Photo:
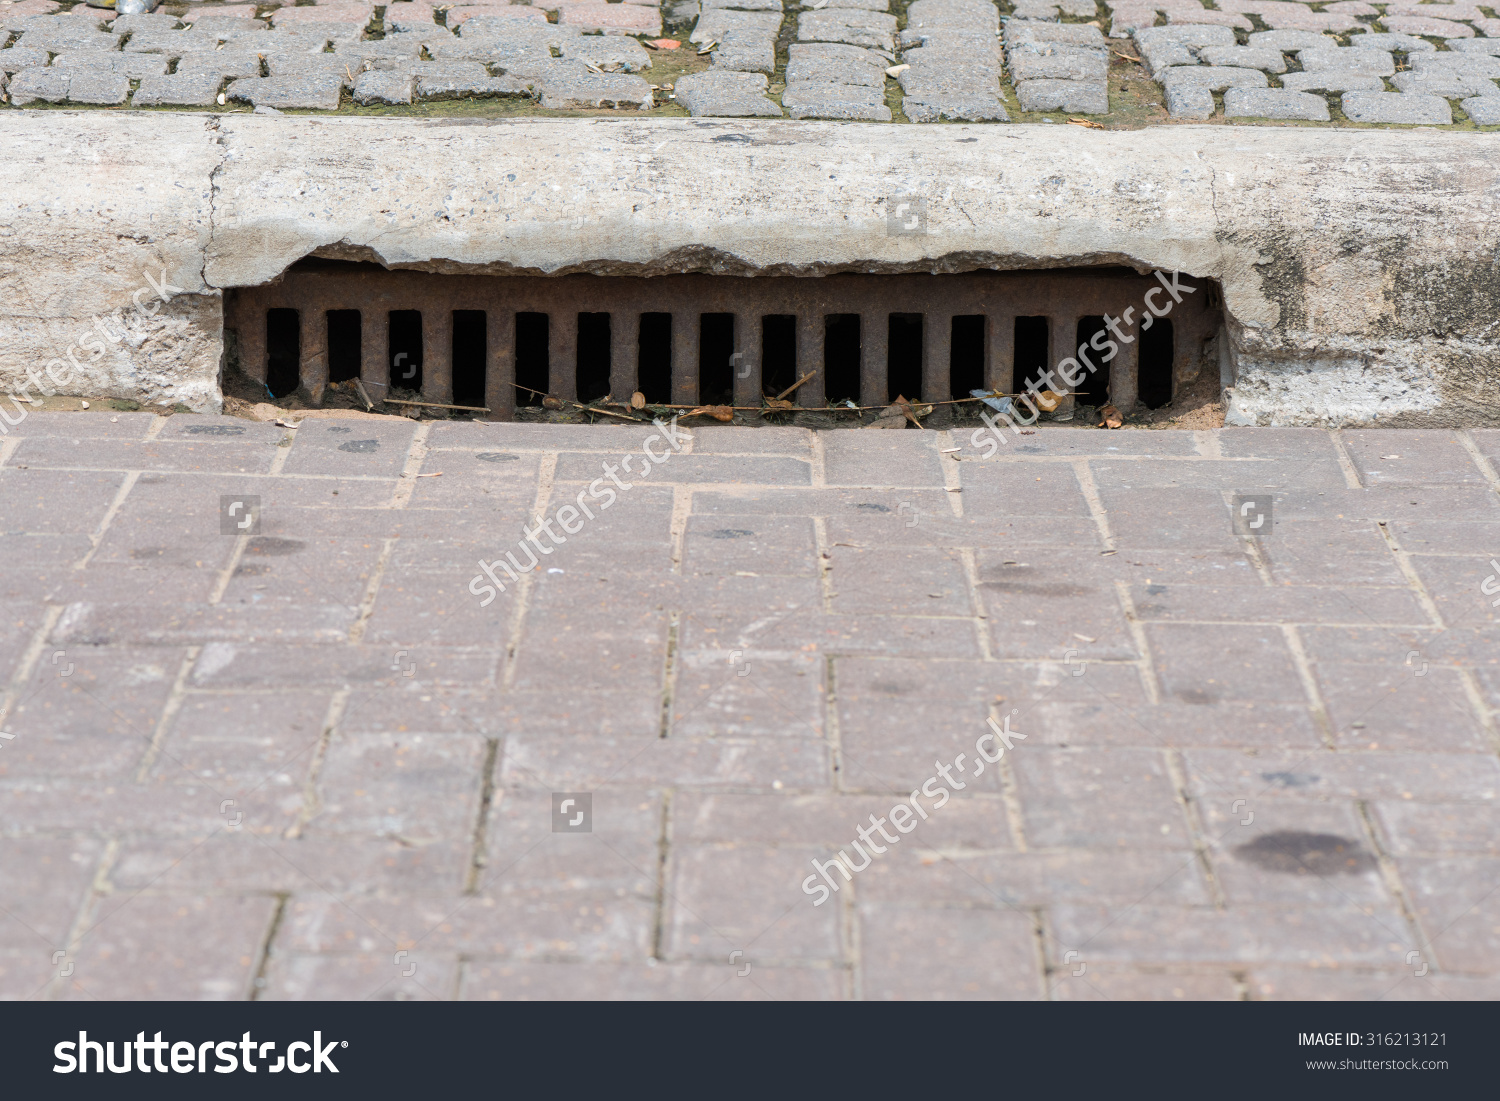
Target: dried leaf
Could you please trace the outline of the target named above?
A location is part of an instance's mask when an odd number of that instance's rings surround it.
[[[1033,400],[1045,412],[1053,412],[1060,404],[1062,395],[1050,390],[1044,390],[1033,394]]]
[[[796,408],[793,401],[776,398],[770,398],[766,400],[766,406],[767,410],[792,410]]]
[[[704,406],[693,409],[686,415],[705,415],[722,422],[729,423],[733,420],[733,408],[724,404],[717,406]]]
[[[680,41],[666,38],[661,39],[651,40],[645,41],[645,45],[660,50],[674,50],[680,48]]]
[[[1121,427],[1123,422],[1122,416],[1117,408],[1111,404],[1106,404],[1100,411],[1100,420],[1096,427],[1105,427],[1111,429],[1117,429]]]
[[[556,411],[563,409],[563,402],[559,399],[548,395],[543,398],[542,404],[545,409]]]
[[[643,409],[646,404],[645,395],[641,392],[637,391],[632,393],[630,401],[630,408],[637,410]]]
[[[1103,125],[1094,121],[1082,118],[1071,118],[1067,121],[1071,124],[1078,125],[1088,128],[1095,129],[1107,129]]]

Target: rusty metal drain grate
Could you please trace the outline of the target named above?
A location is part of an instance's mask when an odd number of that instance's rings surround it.
[[[302,386],[318,401],[328,383],[358,378],[376,402],[395,389],[415,392],[428,402],[487,408],[492,419],[512,419],[518,406],[540,404],[543,395],[586,402],[610,395],[622,402],[639,390],[651,404],[726,404],[754,407],[811,371],[817,371],[794,395],[802,408],[822,408],[831,403],[880,407],[899,395],[928,402],[967,397],[974,388],[1018,392],[1041,371],[1105,334],[1106,318],[1141,317],[1157,278],[1123,268],[924,274],[743,277],[690,274],[651,277],[450,275],[388,270],[373,264],[311,259],[296,263],[277,284],[228,292],[225,324],[237,334],[241,369],[279,398]],[[1184,278],[1181,285],[1198,288],[1135,339],[1085,381],[1075,400],[1085,405],[1161,406],[1202,364],[1205,347],[1223,324],[1216,286]]]

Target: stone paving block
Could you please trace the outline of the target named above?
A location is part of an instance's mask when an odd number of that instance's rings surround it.
[[[884,89],[886,77],[879,55],[870,54],[871,61],[848,57],[826,56],[793,56],[785,71],[787,84],[807,82],[857,85]]]
[[[1350,806],[1252,799],[1235,792],[1215,792],[1197,805],[1211,863],[1230,909],[1263,905],[1390,909],[1396,905],[1383,880],[1376,854],[1372,851],[1356,808]],[[1391,931],[1398,936],[1401,925]]]
[[[132,34],[124,45],[123,50],[127,53],[159,54],[169,59],[179,57],[189,53],[214,51],[220,43],[217,36],[189,30],[168,31],[148,31]]]
[[[1067,24],[1049,25],[1023,22],[1006,24],[1004,32],[1004,41],[1007,47],[1013,43],[1038,42],[1105,48],[1105,39],[1098,27],[1088,24]]]
[[[1156,748],[1198,746],[1300,747],[1308,751],[1323,745],[1321,732],[1306,706],[1278,702],[1264,703],[1237,701],[1206,712],[1201,705],[1172,702],[1154,705],[1124,706],[1102,700],[1049,702],[1044,699],[1026,711],[1027,724],[1035,724],[1034,740],[1040,745],[1106,745]],[[1080,683],[1086,683],[1090,672],[1086,670]],[[1089,666],[1095,673],[1101,667]]]
[[[74,73],[89,72],[101,75],[108,74],[122,75],[134,80],[166,74],[167,58],[156,55],[104,53],[100,51],[78,51],[57,55],[53,60],[53,67],[72,69]]]
[[[1091,50],[1058,47],[1046,53],[1025,49],[1011,50],[1008,59],[1013,79],[1017,81],[1036,79],[1059,79],[1079,81],[1099,81],[1107,76],[1108,63]]]
[[[1500,125],[1500,97],[1487,96],[1466,99],[1461,102],[1461,107],[1475,124],[1481,126]]]
[[[1036,954],[1030,914],[977,910],[946,910],[863,905],[859,913],[864,997],[876,1000],[1036,1000],[1044,997],[1044,984]]]
[[[1409,58],[1414,72],[1421,73],[1432,71],[1439,72],[1458,70],[1471,74],[1492,78],[1500,77],[1500,57],[1471,53],[1458,53],[1450,51],[1441,53],[1417,54]]]
[[[708,73],[692,74],[678,78],[675,85],[677,99],[693,117],[782,117],[782,109],[765,95],[769,81],[763,72],[714,71]]]
[[[123,475],[101,471],[70,471],[24,470],[8,467],[0,471],[0,513],[6,516],[8,529],[47,534],[92,533],[103,518],[123,479]],[[71,508],[64,510],[53,506],[58,500],[68,500]]]
[[[18,73],[25,69],[46,67],[49,53],[43,49],[13,47],[0,52],[0,75]]]
[[[584,35],[565,41],[562,46],[562,56],[566,59],[583,60],[607,71],[637,72],[651,68],[651,55],[634,39],[617,36]]]
[[[261,58],[254,54],[232,54],[227,51],[217,51],[209,54],[186,54],[178,60],[175,72],[179,74],[212,73],[225,78],[259,77],[262,72]]]
[[[672,705],[672,736],[705,737],[754,737],[772,735],[823,737],[824,662],[812,655],[767,654],[753,649],[746,651],[701,651],[682,653]]]
[[[1247,982],[1252,1000],[1417,1002],[1440,1001],[1493,1001],[1500,993],[1500,983],[1493,979],[1439,974],[1429,969],[1427,974],[1417,977],[1412,966],[1399,970],[1347,972],[1318,967],[1300,968],[1258,967],[1249,973]]]
[[[1186,82],[1178,82],[1165,88],[1164,102],[1169,115],[1174,118],[1205,120],[1213,117],[1216,107],[1212,92],[1206,87],[1200,84],[1190,84]]]
[[[683,569],[688,572],[718,574],[746,571],[809,577],[817,576],[818,568],[814,528],[810,517],[740,516],[695,516],[689,516],[683,546]]]
[[[1445,98],[1435,95],[1375,92],[1351,92],[1343,94],[1341,105],[1345,115],[1355,122],[1412,124],[1417,125],[1447,125],[1452,123],[1451,109]]]
[[[662,32],[661,16],[657,8],[636,4],[580,3],[561,6],[559,10],[559,22],[564,25],[576,27],[585,34],[660,36]]]
[[[1329,35],[1307,30],[1277,29],[1277,30],[1254,32],[1249,35],[1248,43],[1251,47],[1276,49],[1280,51],[1291,52],[1312,48],[1335,47],[1339,45],[1337,39]]]
[[[1224,66],[1172,66],[1157,74],[1159,79],[1165,89],[1183,86],[1196,86],[1212,91],[1224,91],[1231,88],[1254,89],[1264,89],[1268,87],[1268,79],[1264,73],[1255,69],[1240,69]]]
[[[1378,76],[1344,70],[1325,69],[1314,72],[1287,73],[1281,77],[1282,86],[1285,90],[1300,92],[1384,92],[1386,88],[1384,79]]]
[[[139,895],[117,900],[117,906],[102,905],[94,927],[77,951],[74,974],[64,982],[64,999],[106,999],[239,1000],[248,997],[261,943],[268,931],[278,902],[268,897]]]
[[[1206,705],[1226,700],[1301,701],[1302,686],[1282,633],[1275,626],[1234,626],[1171,624],[1150,624],[1145,631],[1157,657],[1157,670],[1166,696],[1186,703]]]
[[[996,74],[962,65],[929,64],[903,71],[897,79],[904,91],[910,97],[939,99],[949,97],[984,95],[994,99],[998,94],[998,79]]]
[[[1500,808],[1474,804],[1432,805],[1401,800],[1377,802],[1373,807],[1374,817],[1379,826],[1384,844],[1397,855],[1423,853],[1464,853],[1500,856]]]
[[[1500,554],[1487,557],[1416,555],[1410,560],[1437,606],[1440,614],[1449,628],[1482,626],[1500,623],[1500,610],[1492,602],[1492,597],[1483,590],[1487,578],[1497,576],[1496,560],[1500,560]]]
[[[1075,949],[1086,966],[1150,962],[1161,964],[1287,963],[1333,967],[1400,967],[1409,945],[1392,939],[1391,931],[1405,929],[1399,911],[1393,908],[1367,913],[1350,906],[1338,908],[1242,907],[1223,912],[1146,904],[1112,909],[1063,905],[1051,909],[1052,928],[1048,941],[1048,956],[1061,965],[1066,951]]]
[[[119,49],[121,42],[119,37],[84,27],[65,27],[60,26],[48,29],[27,29],[15,43],[15,48],[37,48],[53,53],[88,50],[97,51],[110,51]]]
[[[9,82],[9,94],[12,105],[19,107],[36,101],[58,103],[67,100],[71,74],[70,70],[46,68],[42,69],[25,69],[17,73]]]
[[[0,887],[8,912],[7,921],[0,928],[0,952],[35,956],[48,964],[53,950],[66,946],[75,916],[87,898],[101,854],[100,841],[87,838],[8,838],[6,843],[9,856],[0,872]],[[30,988],[19,992],[19,997],[26,997],[55,972],[49,967],[47,975],[32,983]]]
[[[1133,660],[1139,656],[1112,585],[1076,566],[1017,562],[1003,553],[986,552],[978,557],[979,590],[992,634],[991,646],[996,655],[1006,658],[1051,658],[1057,660]]]
[[[1395,71],[1394,60],[1389,52],[1363,49],[1356,47],[1320,47],[1301,50],[1297,55],[1305,71],[1314,72],[1325,69],[1356,72],[1379,76],[1391,76]]]
[[[485,741],[475,735],[346,735],[331,740],[319,778],[320,808],[303,832],[310,837],[390,837],[416,846],[441,841],[457,842],[473,836],[484,777],[481,766],[486,758]]]
[[[1429,17],[1384,15],[1381,20],[1381,24],[1388,32],[1425,37],[1456,38],[1472,37],[1475,31],[1464,23]]]
[[[293,1001],[335,999],[369,1001],[447,1001],[457,987],[460,963],[456,957],[427,950],[407,951],[394,963],[393,953],[384,951],[362,956],[270,954],[256,997],[260,1001]]]
[[[702,47],[711,42],[721,42],[728,31],[745,29],[774,37],[779,34],[783,18],[780,13],[770,12],[735,11],[724,9],[706,10],[698,17],[688,41]]]
[[[1193,749],[1185,752],[1190,787],[1195,797],[1212,798],[1215,792],[1233,791],[1256,800],[1408,800],[1432,803],[1468,803],[1485,805],[1500,796],[1500,767],[1484,754],[1371,751],[1309,754],[1305,752],[1263,752],[1253,758],[1230,749]]]
[[[1308,121],[1330,121],[1330,116],[1327,101],[1321,96],[1292,90],[1274,89],[1229,89],[1225,94],[1225,118],[1255,118],[1294,119]]]
[[[1484,54],[1492,56],[1500,56],[1500,39],[1492,36],[1483,39],[1461,38],[1447,39],[1445,43],[1451,51]]]
[[[1148,488],[1104,488],[1099,491],[1117,544],[1122,549],[1155,549],[1240,550],[1239,541],[1233,530],[1229,509],[1217,490],[1171,490]]]
[[[1232,46],[1236,44],[1234,31],[1228,27],[1181,25],[1175,26],[1146,28],[1136,31],[1133,36],[1143,62],[1154,77],[1159,77],[1160,71],[1169,66],[1193,64],[1196,60],[1195,50],[1211,46]]]
[[[1411,858],[1398,858],[1397,867],[1409,892],[1417,920],[1429,938],[1441,970],[1493,975],[1500,966],[1500,932],[1495,919],[1493,892],[1500,861],[1489,857],[1469,856],[1417,861]]]
[[[793,119],[829,119],[890,121],[891,113],[881,90],[838,84],[823,84],[810,82],[786,86],[782,94],[782,105]]]
[[[490,96],[531,97],[534,92],[535,82],[529,79],[510,76],[490,77],[483,64],[477,62],[449,61],[426,62],[418,61],[415,66],[417,79],[416,97],[420,99],[461,98]]]
[[[798,16],[797,37],[799,41],[842,43],[890,52],[894,49],[893,35],[896,28],[896,17],[883,12],[870,12],[853,9],[842,9],[835,11],[805,11]]]
[[[1267,47],[1215,46],[1202,48],[1199,53],[1200,60],[1210,65],[1262,70],[1271,73],[1282,73],[1286,71],[1286,62],[1281,50]]]
[[[1446,433],[1396,429],[1380,431],[1370,430],[1343,432],[1341,437],[1364,485],[1402,485],[1485,484],[1484,475],[1458,440]]]
[[[355,102],[365,105],[374,104],[411,104],[415,90],[416,74],[408,70],[374,70],[361,73],[355,82],[354,95]]]
[[[743,1001],[828,1000],[846,997],[844,975],[840,969],[821,967],[756,967],[751,975],[740,978],[741,965],[707,964],[578,964],[530,962],[489,962],[477,960],[465,964],[460,998],[475,1001],[579,1000],[596,1001],[638,1000],[643,998]]]
[[[626,75],[596,75],[587,73],[580,76],[545,77],[540,84],[540,102],[542,107],[568,109],[625,108],[650,109],[653,103],[652,89],[643,78]]]
[[[283,109],[297,108],[323,110],[337,110],[344,81],[338,75],[329,73],[307,72],[256,78],[240,78],[231,82],[226,93],[230,100]]]
[[[1012,759],[1029,844],[1046,848],[1191,850],[1193,843],[1162,754],[1156,750],[1092,747],[1082,749],[1030,746],[1014,752]]]
[[[769,789],[778,781],[785,787],[819,790],[828,788],[830,776],[826,748],[813,739],[779,737],[752,739],[662,739],[655,733],[633,738],[557,735],[537,739],[527,734],[507,736],[501,759],[501,780],[505,787],[532,786],[541,775],[561,790],[596,790],[604,786],[672,785],[684,788],[739,789],[750,787]]]
[[[773,73],[776,66],[774,41],[762,43],[740,42],[715,49],[711,54],[711,62],[715,71]]]
[[[828,566],[834,591],[832,610],[839,614],[887,611],[899,614],[966,616],[974,613],[964,566],[956,553],[928,548],[850,548],[833,546]]]
[[[1009,121],[1009,113],[997,95],[952,95],[944,96],[932,95],[903,97],[903,112],[911,122],[934,122],[944,119],[959,121]]]
[[[1359,49],[1379,49],[1394,53],[1402,53],[1414,55],[1432,53],[1436,51],[1436,45],[1424,39],[1407,34],[1375,33],[1367,32],[1350,39],[1352,43],[1357,43]]]
[[[1048,977],[1050,998],[1056,1001],[1233,1001],[1239,999],[1239,986],[1233,976],[1226,972],[1214,973],[1143,971],[1127,968],[1095,966],[1075,976],[1069,967]]]
[[[1402,93],[1457,99],[1472,97],[1500,97],[1500,89],[1493,80],[1477,74],[1453,70],[1429,70],[1420,72],[1403,72],[1391,77],[1391,83]]]
[[[1107,114],[1109,110],[1106,84],[1102,81],[1044,80],[1028,80],[1015,85],[1015,89],[1022,110],[1030,112],[1059,111],[1083,114]]]
[[[831,905],[817,907],[800,886],[811,873],[806,854],[802,850],[741,844],[720,845],[677,845],[670,864],[666,898],[668,907],[665,951],[671,959],[723,960],[738,949],[748,961],[835,960],[842,959],[839,907]]]

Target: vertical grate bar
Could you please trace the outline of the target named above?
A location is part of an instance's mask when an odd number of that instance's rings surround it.
[[[797,379],[815,370],[815,376],[798,388],[793,399],[796,405],[805,408],[823,408],[826,404],[824,374],[824,361],[826,321],[821,307],[813,313],[798,313],[797,365]]]
[[[578,316],[575,309],[566,308],[549,310],[548,336],[549,344],[548,364],[549,368],[548,388],[552,396],[568,400],[576,400]]]
[[[1046,367],[1053,370],[1055,389],[1063,390],[1068,388],[1064,380],[1056,375],[1055,368],[1062,360],[1071,357],[1076,360],[1076,337],[1079,318],[1074,311],[1055,308],[1049,320],[1049,345]],[[1076,400],[1071,396],[1064,396],[1054,414],[1062,418],[1071,417]]]
[[[234,321],[238,334],[240,371],[248,377],[264,384],[267,375],[266,304],[256,296],[236,303]]]
[[[423,400],[450,404],[453,399],[452,372],[453,321],[451,308],[440,307],[423,310],[422,320],[422,344],[423,348],[422,391]]]
[[[376,308],[372,302],[367,301],[361,305],[361,382],[372,402],[379,404],[387,395],[390,369],[388,343],[388,314],[384,308]]]
[[[758,309],[752,312],[739,312],[734,315],[736,357],[733,364],[734,377],[733,382],[734,404],[738,406],[755,406],[760,404],[762,376],[762,316]]]
[[[513,421],[516,401],[515,378],[515,311],[496,307],[492,299],[487,310],[486,324],[487,361],[485,405],[491,410],[488,419],[495,421]]]
[[[945,400],[949,398],[951,360],[952,314],[950,310],[927,310],[923,318],[923,366],[921,399],[925,401]]]
[[[1008,311],[987,311],[986,316],[985,385],[988,389],[1009,392],[1012,384],[1015,348],[1015,312]]]
[[[329,377],[328,358],[328,327],[327,314],[331,303],[326,296],[316,295],[299,306],[302,334],[301,354],[299,368],[299,385],[308,392],[314,404],[320,404]]]
[[[887,405],[889,354],[889,314],[885,311],[871,312],[867,310],[861,314],[861,364],[860,405],[881,407]]]
[[[628,404],[631,396],[638,388],[640,315],[638,310],[631,308],[617,308],[611,313],[610,324],[611,352],[610,357],[610,392],[614,401]]]
[[[1135,337],[1129,344],[1114,340],[1120,349],[1109,365],[1109,401],[1123,412],[1128,412],[1136,405],[1138,398],[1139,376],[1139,329],[1132,333],[1127,331],[1125,335]],[[1099,360],[1098,353],[1090,353],[1097,364]]]
[[[672,311],[672,395],[674,403],[693,405],[698,403],[699,356],[701,316],[697,309],[685,310],[680,309]]]

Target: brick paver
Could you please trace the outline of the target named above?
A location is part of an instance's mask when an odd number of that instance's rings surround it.
[[[1500,609],[1500,489],[1495,432],[1263,430],[1111,432],[1048,426],[984,459],[963,434],[703,427],[648,467],[641,427],[311,420],[296,430],[221,417],[31,413],[0,445],[0,998],[561,998],[1444,999],[1500,996]],[[1240,492],[1272,498],[1263,535],[1237,531],[1231,506]]]

